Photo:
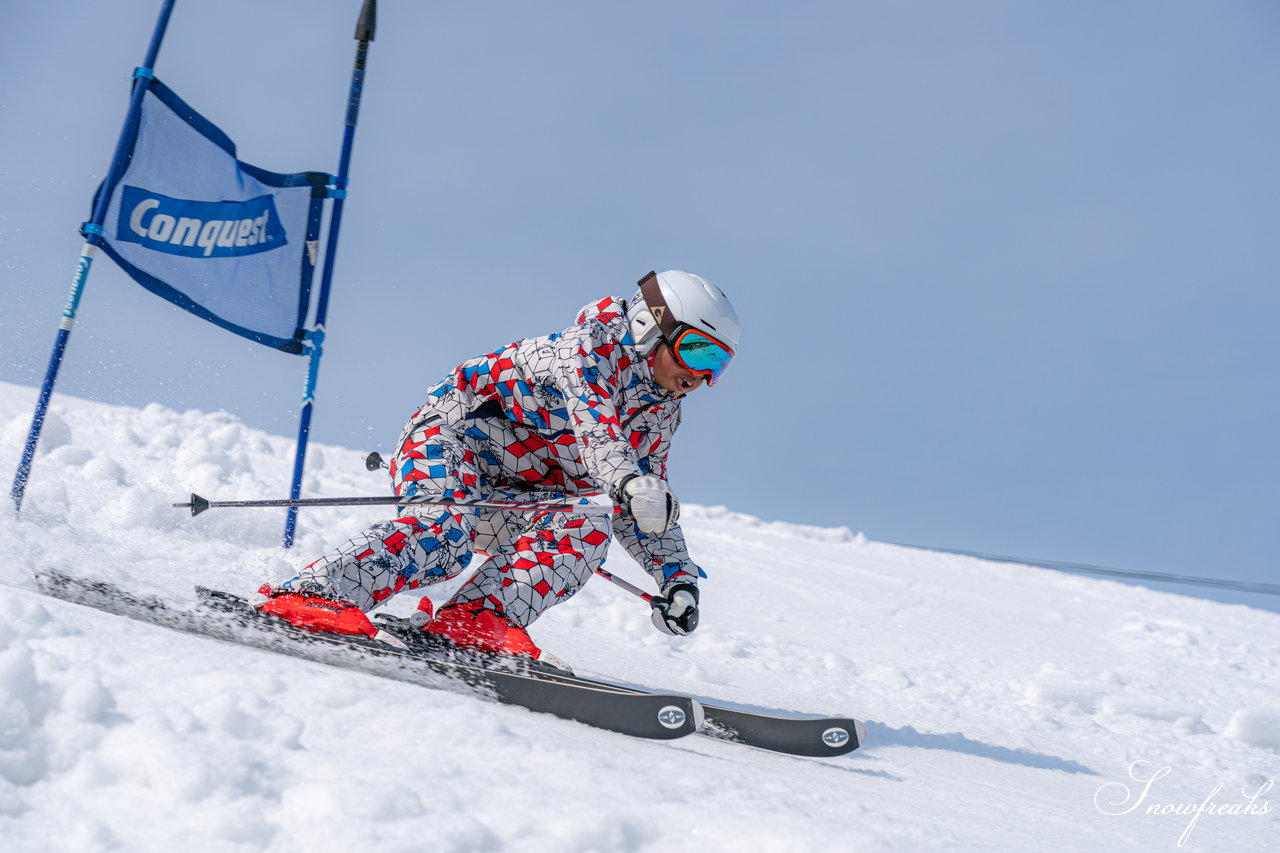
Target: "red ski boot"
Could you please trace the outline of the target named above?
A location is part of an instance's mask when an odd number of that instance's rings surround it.
[[[443,638],[460,648],[473,650],[492,655],[515,657],[526,657],[568,672],[572,671],[564,662],[545,652],[536,645],[524,628],[511,622],[492,610],[470,604],[447,604],[422,628],[423,632]]]
[[[352,604],[305,593],[289,591],[272,591],[268,585],[259,589],[259,595],[271,596],[256,608],[261,612],[273,615],[294,626],[310,632],[346,635],[362,635],[398,646],[404,646],[401,642],[375,627],[364,612]]]

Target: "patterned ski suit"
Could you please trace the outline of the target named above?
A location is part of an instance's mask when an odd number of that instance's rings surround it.
[[[560,333],[516,341],[505,348],[465,362],[428,391],[428,400],[407,423],[389,468],[395,494],[518,500],[548,500],[607,490],[629,473],[652,473],[665,478],[668,447],[680,420],[680,400],[654,382],[650,361],[636,354],[623,300],[611,296],[583,307],[574,325]],[[401,517],[376,524],[306,567],[280,588],[312,592],[370,609],[398,592],[454,578],[468,567],[476,550],[491,555],[456,595],[452,602],[476,602],[525,627],[549,607],[573,595],[604,561],[611,533],[664,589],[676,583],[696,583],[702,571],[690,560],[678,525],[659,535],[643,535],[627,517],[401,505]]]

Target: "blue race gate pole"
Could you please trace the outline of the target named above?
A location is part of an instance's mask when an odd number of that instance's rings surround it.
[[[11,490],[15,511],[20,510],[49,403],[75,320],[83,290],[98,246],[102,244],[103,223],[113,187],[126,167],[129,142],[137,124],[141,106],[169,20],[175,0],[164,0],[143,65],[135,71],[131,99],[111,164],[89,221],[84,223],[81,230],[86,239],[81,252],[36,406],[29,432]]]
[[[325,252],[325,266],[322,276],[313,330],[308,333],[310,356],[301,412],[296,454],[289,498],[296,500],[300,495],[320,361],[322,353],[328,302],[333,274],[354,138],[363,86],[368,44],[374,40],[376,28],[376,0],[364,0],[354,36],[358,43],[351,80],[339,169],[331,195],[334,199]],[[290,548],[294,542],[298,508],[294,506],[288,509],[281,547]]]

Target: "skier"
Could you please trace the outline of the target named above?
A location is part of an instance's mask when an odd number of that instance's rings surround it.
[[[738,344],[740,321],[723,292],[697,275],[675,270],[645,275],[631,300],[610,296],[583,307],[574,325],[562,332],[519,341],[458,366],[428,392],[428,401],[407,422],[388,468],[396,495],[543,501],[596,492],[606,492],[622,510],[614,516],[417,505],[399,506],[396,519],[377,523],[275,587],[263,585],[256,607],[309,631],[379,636],[365,613],[401,591],[448,580],[466,570],[478,550],[490,556],[456,594],[432,616],[430,599],[423,598],[412,622],[426,632],[460,647],[498,655],[524,656],[561,666],[534,643],[525,629],[548,608],[573,596],[604,561],[612,533],[659,584],[651,616],[657,629],[680,636],[696,628],[701,570],[689,557],[677,520],[678,502],[666,480],[666,459],[685,395],[720,378]]]

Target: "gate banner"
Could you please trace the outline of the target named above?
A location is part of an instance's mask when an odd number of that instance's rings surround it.
[[[324,200],[333,177],[321,172],[275,173],[239,161],[233,141],[156,79],[148,79],[136,125],[130,130],[127,167],[113,186],[98,188],[111,194],[103,225],[104,251],[143,287],[186,310],[239,335],[286,352],[301,354]]]

